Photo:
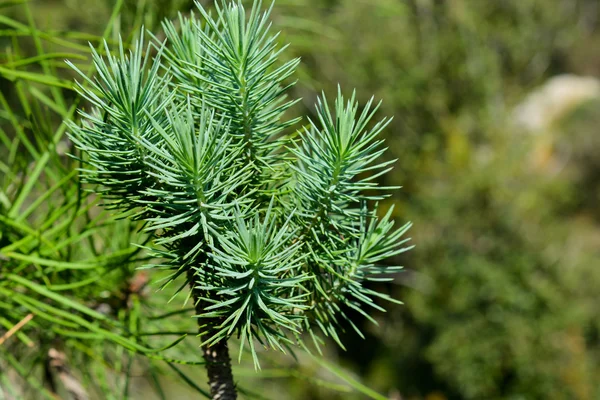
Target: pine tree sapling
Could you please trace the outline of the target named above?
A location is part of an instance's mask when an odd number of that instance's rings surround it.
[[[91,111],[80,111],[81,124],[70,123],[70,137],[82,154],[82,177],[104,196],[108,206],[129,217],[143,221],[145,230],[155,235],[151,252],[160,263],[147,266],[172,271],[167,284],[181,276],[191,289],[212,396],[216,399],[236,399],[227,342],[232,335],[240,338],[241,352],[248,348],[258,368],[256,343],[283,351],[302,342],[306,332],[318,348],[321,334],[341,344],[338,333],[344,326],[351,326],[362,335],[345,312],[355,310],[371,320],[366,306],[381,310],[375,298],[398,302],[365,286],[366,281],[390,280],[389,275],[401,268],[381,265],[381,261],[407,250],[403,236],[410,224],[394,230],[390,211],[378,218],[376,204],[391,187],[380,188],[374,180],[391,169],[393,161],[377,161],[385,150],[378,136],[390,120],[371,123],[378,106],[369,101],[360,112],[354,93],[347,102],[339,91],[332,111],[323,95],[317,102],[316,120],[296,135],[285,134],[299,119],[286,119],[288,109],[297,102],[285,96],[298,59],[278,64],[277,34],[270,35],[269,10],[264,13],[256,0],[248,14],[239,1],[218,4],[212,17],[197,3],[200,16],[179,17],[178,23],[164,22],[165,42],[153,38],[145,46],[142,34],[130,52],[121,43],[115,56],[106,45],[106,57],[91,49],[97,74],[78,87],[91,106]]]

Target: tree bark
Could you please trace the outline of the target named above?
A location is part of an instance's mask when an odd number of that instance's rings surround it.
[[[237,395],[232,373],[231,365],[227,341],[224,340],[210,346],[203,346],[203,355],[206,362],[206,366],[211,394],[213,400],[235,400]]]
[[[227,340],[223,340],[209,346],[205,345],[202,346],[203,356],[205,363],[211,395],[213,400],[237,400],[237,393],[233,378]],[[196,314],[199,315],[203,313],[204,306],[203,302],[198,300],[201,298],[194,287],[194,271],[188,270],[187,276],[194,300]],[[198,319],[199,331],[202,340],[212,337],[214,333],[211,328],[217,325],[220,321],[209,321]],[[205,326],[203,330],[201,326]]]

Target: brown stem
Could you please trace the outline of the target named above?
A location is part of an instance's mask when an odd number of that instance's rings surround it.
[[[211,394],[213,400],[237,400],[237,393],[233,378],[227,340],[224,339],[216,343],[210,345],[202,345],[203,355],[205,362]],[[199,330],[202,340],[206,340],[214,335],[214,327],[218,325],[220,321],[210,321],[198,319]],[[199,315],[203,313],[204,305],[200,298],[201,298],[194,286],[194,271],[188,270],[187,276],[192,292],[195,304],[196,314]]]
[[[210,346],[203,346],[203,355],[206,362],[206,367],[209,380],[209,384],[213,400],[235,400],[237,395],[232,373],[228,347],[226,339]]]

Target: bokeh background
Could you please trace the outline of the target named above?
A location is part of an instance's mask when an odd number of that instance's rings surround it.
[[[391,262],[406,267],[392,282],[381,287],[405,304],[386,306],[388,313],[376,313],[377,327],[356,313],[355,320],[365,333],[365,341],[351,331],[343,338],[347,351],[328,345],[325,359],[356,381],[392,399],[600,399],[600,132],[600,1],[590,0],[276,0],[272,17],[282,43],[291,43],[284,57],[303,57],[292,95],[304,98],[292,113],[312,116],[314,100],[322,90],[332,99],[339,83],[346,94],[354,89],[363,104],[373,95],[384,102],[379,115],[395,116],[385,135],[389,158],[399,159],[384,183],[403,187],[382,205],[396,204],[394,214],[399,222],[412,221],[411,237],[416,249]],[[41,81],[25,91],[18,85],[31,81],[14,70],[49,75],[68,81],[74,77],[58,57],[44,64],[17,62],[40,54],[39,42],[46,53],[70,52],[82,56],[77,65],[87,65],[85,42],[97,40],[111,20],[113,40],[119,32],[128,39],[143,26],[159,35],[161,19],[189,12],[194,3],[186,0],[124,0],[118,18],[111,18],[115,0],[31,0],[26,7],[21,1],[0,1],[0,127],[10,140],[17,136],[13,119],[28,121],[36,113],[24,107],[23,97],[28,97],[45,117],[39,126],[59,127],[62,114],[52,107],[53,91]],[[272,399],[363,399],[368,395],[355,390],[345,391],[342,380],[321,364],[299,354],[299,362],[288,356],[269,355],[273,361],[260,373],[240,366],[238,375],[257,394]],[[148,365],[138,360],[130,398],[155,398],[154,387],[146,382]],[[10,198],[10,185],[18,176],[7,173],[9,160],[20,160],[9,139],[0,148],[5,198]],[[38,353],[58,339],[44,336],[42,323],[22,332],[35,339]],[[164,379],[170,398],[188,398],[176,373]],[[10,246],[21,238],[3,218],[1,246]],[[62,344],[75,372],[92,359],[78,357],[67,341]],[[140,297],[148,314],[161,307],[152,289]],[[102,244],[111,248],[128,247],[128,239],[117,245],[106,231]],[[112,278],[115,282],[136,277],[132,267]],[[203,384],[203,372],[186,366],[188,374]],[[62,98],[67,109],[76,95],[65,89]],[[31,359],[32,372],[42,360]],[[21,160],[22,171],[31,164]],[[20,395],[33,399],[32,391]],[[13,324],[19,318],[6,315]],[[8,204],[0,213],[7,216]],[[6,266],[10,257],[0,259]]]

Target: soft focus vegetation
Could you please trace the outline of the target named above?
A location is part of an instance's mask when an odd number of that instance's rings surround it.
[[[396,117],[386,131],[389,158],[399,158],[395,168],[381,184],[404,186],[383,208],[398,203],[393,215],[400,221],[412,220],[415,250],[392,261],[406,268],[394,281],[373,287],[405,302],[375,315],[379,328],[358,313],[348,312],[367,340],[358,339],[348,325],[344,351],[326,345],[323,358],[297,353],[298,360],[269,353],[262,371],[255,373],[250,365],[237,366],[241,394],[273,398],[378,398],[375,391],[395,399],[597,399],[600,395],[600,328],[597,295],[600,284],[599,140],[597,136],[599,95],[595,78],[582,82],[573,77],[552,81],[559,89],[533,92],[558,74],[600,75],[600,11],[596,0],[518,0],[496,1],[458,0],[277,0],[274,10],[275,29],[282,29],[281,43],[292,43],[287,57],[301,56],[300,81],[291,94],[304,100],[289,112],[294,116],[312,112],[318,88],[334,99],[338,84],[384,100],[379,113]],[[62,60],[68,59],[90,73],[87,41],[97,48],[103,35],[113,44],[119,33],[129,42],[143,25],[160,36],[159,20],[190,10],[193,2],[148,0],[102,1],[0,1],[0,337],[30,313],[35,316],[0,346],[0,394],[7,398],[39,398],[57,392],[65,398],[84,387],[92,398],[159,396],[174,398],[205,388],[203,373],[181,363],[201,360],[195,338],[182,336],[195,330],[181,297],[164,306],[169,294],[157,291],[160,275],[136,272],[146,255],[131,244],[147,238],[128,222],[111,219],[93,196],[80,190],[61,120],[72,116],[80,100],[70,86],[73,76]],[[181,338],[175,347],[158,352]]]

